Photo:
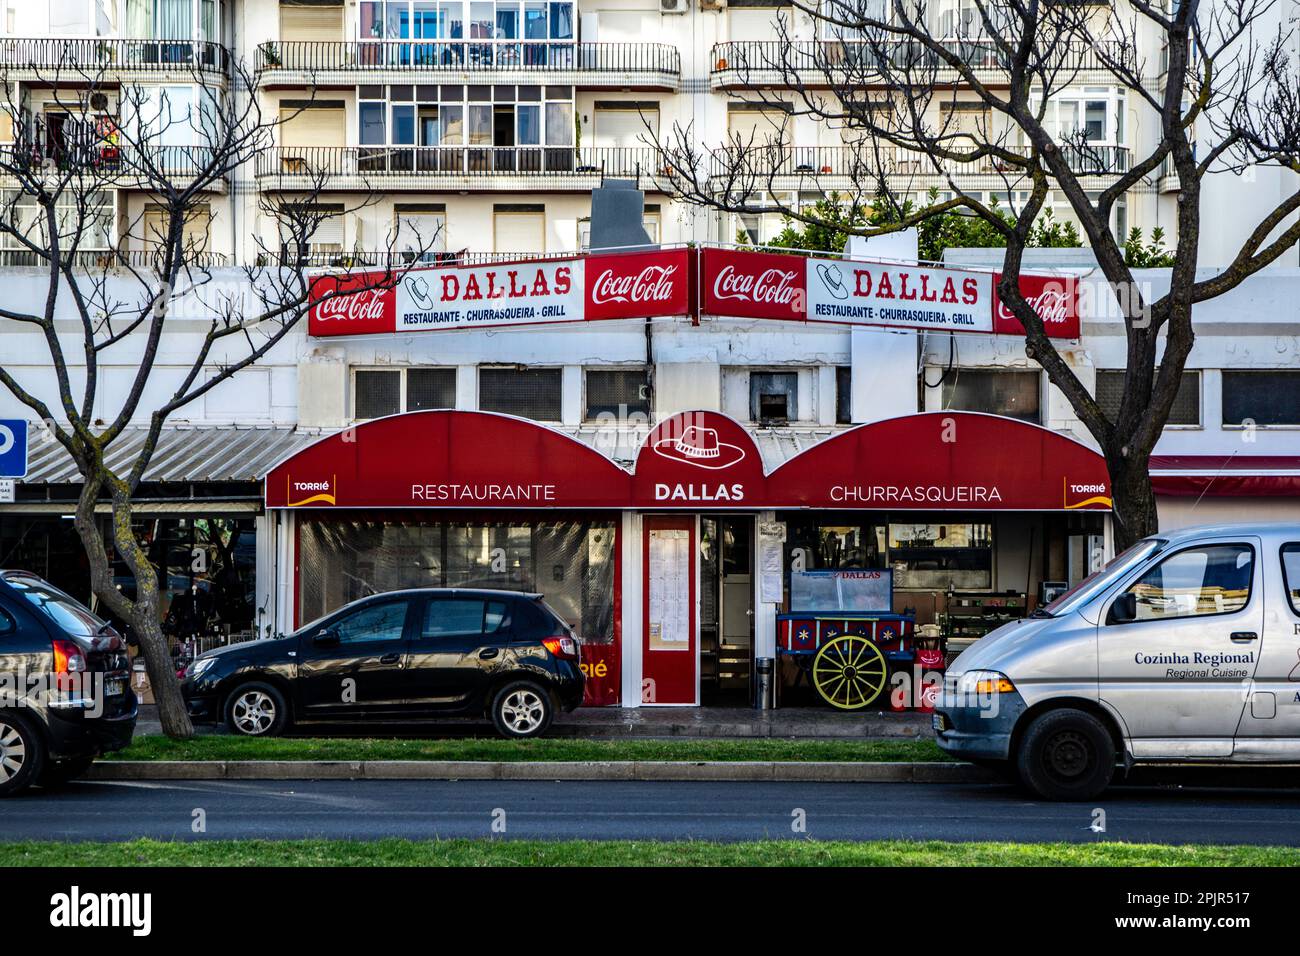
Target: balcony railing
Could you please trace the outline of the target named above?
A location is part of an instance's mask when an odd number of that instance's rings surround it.
[[[123,39],[0,38],[0,67],[11,71],[24,70],[50,75],[63,74],[61,78],[82,75],[92,78],[116,72],[171,72],[195,70],[205,73],[228,74],[230,69],[230,54],[226,48],[218,44],[185,40]]]
[[[423,255],[385,250],[375,251],[349,250],[345,251],[313,251],[300,258],[287,251],[277,254],[259,253],[255,261],[258,266],[269,267],[338,268],[405,268],[411,266],[473,266],[515,261],[525,257],[529,259],[557,259],[570,258],[582,254],[577,251],[549,253],[530,253],[525,256],[519,253],[454,251],[428,252]]]
[[[94,270],[139,269],[149,269],[158,265],[158,252],[153,250],[80,249],[72,258],[75,267]],[[13,267],[47,267],[49,260],[26,249],[0,249],[0,266]],[[231,258],[224,254],[188,251],[184,254],[184,261],[190,269],[218,268],[231,265]]]
[[[256,176],[306,180],[323,176],[325,188],[355,188],[348,179],[409,178],[414,182],[435,178],[518,177],[537,179],[560,176],[588,182],[605,177],[658,177],[671,175],[671,171],[659,168],[657,151],[648,147],[478,146],[445,146],[423,147],[389,145],[350,147],[283,147],[259,152],[255,167]]]
[[[580,72],[659,81],[680,76],[680,53],[673,45],[650,43],[577,43],[570,41],[365,40],[351,41],[291,41],[262,43],[257,49],[256,70],[265,80],[273,78],[276,70],[316,74],[339,71],[409,70],[454,73],[495,73],[521,71],[546,75]]]
[[[881,164],[885,165],[885,173],[902,176],[937,175],[933,163],[921,153],[898,148],[882,152],[879,156],[869,148],[859,150],[848,146],[788,147],[777,145],[763,145],[741,150],[726,148],[712,152],[710,175],[716,181],[734,183],[734,188],[762,188],[768,178],[823,180],[828,187],[837,186],[836,179],[861,190],[875,190]],[[1130,166],[1130,149],[1123,146],[1097,145],[1084,148],[1069,145],[1060,147],[1072,170],[1078,175],[1105,175],[1125,172]],[[975,162],[946,164],[945,172],[957,176],[1006,174],[1013,179],[1018,168],[989,156]]]
[[[51,145],[28,143],[0,144],[0,156],[7,169],[35,177],[50,177],[62,174],[73,174],[89,177],[98,186],[129,185],[133,182],[159,177],[177,180],[193,179],[212,162],[211,147],[192,146],[122,147],[101,143]]]
[[[910,41],[871,43],[860,41],[825,40],[784,43],[780,41],[733,41],[714,45],[712,71],[715,84],[743,83],[747,81],[774,83],[793,74],[802,82],[816,83],[818,77],[835,82],[914,70],[917,75],[930,71],[955,75],[956,71],[932,49]],[[1055,68],[1068,72],[1105,71],[1105,59],[1121,60],[1121,44],[1111,42],[1100,44],[1061,44],[1050,59]],[[1008,61],[1005,52],[992,40],[980,38],[941,40],[943,48],[977,72],[1007,73]]]

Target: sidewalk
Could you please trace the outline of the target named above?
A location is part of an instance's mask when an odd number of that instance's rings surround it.
[[[820,708],[787,708],[767,712],[738,707],[660,708],[584,708],[557,717],[547,735],[559,737],[638,737],[661,738],[684,737],[730,738],[776,737],[781,738],[878,738],[927,739],[931,733],[931,716],[927,713],[897,713],[873,711],[849,713]],[[485,721],[457,718],[419,725],[312,725],[313,736],[412,736],[433,738],[495,735],[494,729]],[[162,733],[155,705],[141,705],[136,735]],[[214,732],[214,727],[199,727],[199,733]]]

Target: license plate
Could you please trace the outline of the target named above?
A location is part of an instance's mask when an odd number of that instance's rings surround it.
[[[109,680],[105,682],[105,690],[106,696],[111,697],[120,696],[125,693],[125,682],[121,680]]]
[[[932,729],[937,732],[944,732],[947,728],[947,720],[945,715],[936,712],[932,717]]]

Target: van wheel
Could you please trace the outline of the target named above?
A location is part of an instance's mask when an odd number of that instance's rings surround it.
[[[283,695],[270,684],[256,682],[242,685],[234,690],[229,697],[226,706],[226,722],[232,733],[246,736],[267,737],[278,736],[287,728],[289,721],[288,709]]]
[[[45,762],[45,744],[33,723],[27,717],[14,713],[0,712],[0,797],[14,795],[25,789],[39,777]]]
[[[533,682],[521,681],[508,684],[497,693],[493,700],[491,715],[497,730],[504,737],[517,739],[535,737],[545,732],[552,720],[553,708],[549,694]]]
[[[94,761],[94,757],[83,757],[67,760],[46,762],[37,781],[38,785],[44,788],[54,788],[65,784],[85,774]]]
[[[1098,719],[1080,709],[1064,708],[1048,712],[1036,718],[1028,728],[1018,750],[1016,764],[1020,780],[1033,794],[1048,800],[1077,801],[1095,798],[1105,790],[1114,775],[1116,753],[1110,734]]]

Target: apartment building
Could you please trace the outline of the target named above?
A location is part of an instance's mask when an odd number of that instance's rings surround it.
[[[832,190],[870,187],[856,179],[842,132],[797,112],[798,94],[773,63],[810,64],[796,79],[815,91],[827,81],[815,64],[856,54],[851,37],[775,0],[47,0],[30,4],[7,0],[0,51],[14,95],[32,122],[41,123],[51,156],[66,148],[66,102],[86,100],[107,126],[140,122],[119,110],[121,89],[135,83],[151,103],[164,94],[174,117],[190,112],[197,125],[211,97],[255,98],[264,119],[282,120],[271,146],[213,190],[208,211],[188,227],[214,261],[243,262],[278,251],[276,221],[258,205],[301,194],[317,171],[328,177],[318,202],[347,212],[324,223],[313,244],[322,264],[388,250],[501,254],[572,252],[588,243],[589,191],[607,177],[633,178],[645,192],[645,224],[652,238],[664,243],[769,239],[782,225],[780,214],[719,215],[674,200],[673,171],[648,143],[689,128],[716,172],[727,169],[732,136],[763,143],[759,182],[788,205],[810,202]],[[1094,49],[1062,51],[1075,83],[1048,103],[1048,123],[1057,132],[1085,131],[1091,145],[1086,184],[1096,191],[1151,145],[1157,130],[1146,106],[1107,75]],[[981,81],[996,87],[1000,71],[969,0],[938,0],[930,12],[934,31],[976,66]],[[1177,179],[1163,170],[1138,185],[1114,208],[1112,228],[1173,229]],[[147,245],[147,231],[126,228],[149,210],[149,195],[125,188],[105,192],[99,247]],[[919,198],[950,187],[919,155],[896,151],[890,182],[901,195]],[[959,88],[933,102],[934,121],[997,130],[999,122]],[[952,170],[961,187],[1008,204],[1018,201],[992,164]],[[1161,40],[1139,24],[1137,60],[1155,90],[1161,82]],[[180,164],[195,135],[178,122],[163,135]],[[1059,220],[1072,218],[1061,196],[1048,200]],[[1229,251],[1209,248],[1207,262],[1225,258]],[[1110,16],[1110,4],[1097,3],[1095,17]]]

